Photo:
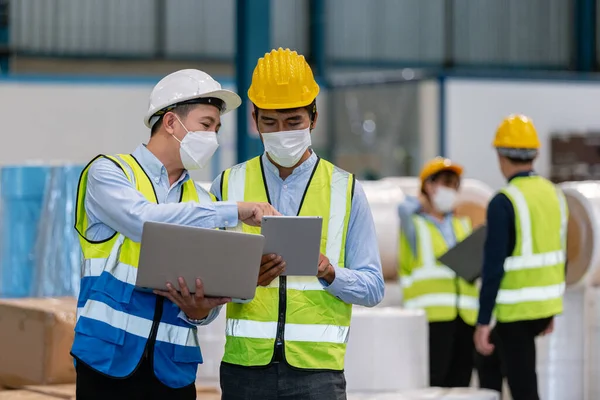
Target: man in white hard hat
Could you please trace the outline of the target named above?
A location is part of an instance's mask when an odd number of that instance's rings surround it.
[[[132,154],[111,156],[100,155],[91,161],[81,175],[77,195],[76,222],[84,257],[83,275],[78,303],[78,318],[72,352],[77,367],[77,399],[143,399],[154,398],[177,399],[196,399],[194,383],[198,365],[202,359],[197,337],[197,326],[207,324],[217,316],[219,307],[231,299],[203,297],[202,281],[186,282],[181,278],[176,282],[165,283],[168,290],[149,293],[134,290],[143,224],[147,220],[207,228],[236,226],[239,221],[256,227],[264,215],[276,215],[276,211],[267,203],[219,202],[191,180],[187,171],[205,166],[218,146],[217,133],[221,125],[220,116],[238,107],[242,101],[236,93],[225,90],[206,73],[196,70],[181,70],[166,76],[156,85],[151,94],[145,124],[152,131],[148,145],[140,145]],[[195,286],[195,294],[191,296],[188,284]]]

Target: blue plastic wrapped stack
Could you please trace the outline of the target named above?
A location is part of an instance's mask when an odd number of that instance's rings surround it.
[[[26,297],[30,295],[32,288],[32,278],[35,265],[34,246],[36,242],[39,221],[46,190],[46,186],[50,168],[46,166],[5,166],[0,173],[0,190],[2,203],[1,205],[0,220],[2,224],[1,240],[0,289],[0,297]]]
[[[50,168],[49,176],[39,222],[35,247],[35,265],[30,294],[33,297],[60,296],[77,296],[79,292],[82,259],[77,234],[74,228],[74,218],[76,202],[76,195],[79,176],[84,166],[64,165]]]

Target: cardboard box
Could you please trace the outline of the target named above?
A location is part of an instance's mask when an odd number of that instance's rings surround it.
[[[1,392],[0,393],[0,400],[57,400],[57,398],[55,397],[39,393],[29,391],[25,390],[6,390]]]
[[[22,388],[29,391],[43,394],[57,398],[61,399],[74,400],[76,397],[76,384],[60,384],[58,385],[32,386],[26,386]]]
[[[75,383],[75,371],[70,351],[74,336],[74,327],[76,320],[76,299],[69,297],[64,298],[44,298],[6,299],[0,300],[0,369],[0,385],[12,388],[20,388],[26,385],[41,385]]]
[[[216,387],[210,386],[204,386],[196,384],[197,399],[204,400],[221,400],[221,394],[220,390]]]

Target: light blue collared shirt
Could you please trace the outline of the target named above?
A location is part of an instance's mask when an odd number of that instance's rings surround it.
[[[401,223],[402,232],[406,237],[414,256],[417,256],[417,240],[415,224],[412,218],[413,215],[419,213],[420,216],[425,218],[436,226],[441,233],[449,248],[455,247],[456,239],[452,222],[453,214],[451,213],[446,214],[442,221],[439,220],[426,213],[421,213],[421,205],[417,197],[411,196],[407,196],[404,201],[404,202],[399,205],[398,210]]]
[[[335,267],[335,278],[331,285],[320,279],[326,291],[347,303],[371,307],[376,305],[382,300],[384,293],[384,283],[376,233],[371,211],[365,194],[361,184],[357,181],[355,185],[345,249],[345,268]],[[314,151],[310,158],[294,169],[293,173],[283,181],[280,177],[277,167],[263,154],[262,158],[265,169],[265,176],[272,205],[282,214],[288,216],[297,216],[299,206],[317,159]],[[221,198],[220,188],[221,180],[219,175],[212,184],[211,191],[217,198]]]
[[[166,168],[144,145],[139,145],[132,154],[139,162],[152,182],[159,204],[150,203],[131,183],[121,169],[113,161],[101,157],[91,165],[89,171],[84,205],[88,216],[88,227],[85,233],[87,239],[97,241],[107,239],[117,231],[135,242],[141,242],[144,221],[161,222],[207,228],[214,228],[236,226],[238,222],[238,211],[236,202],[223,202],[203,204],[193,202],[179,203],[182,185],[190,178],[188,172],[184,171],[180,178],[172,185],[170,185]],[[201,325],[208,324],[217,317],[220,308],[214,308]],[[182,312],[180,317],[191,323]],[[196,184],[198,191],[204,190]]]

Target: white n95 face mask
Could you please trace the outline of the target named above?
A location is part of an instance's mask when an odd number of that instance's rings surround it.
[[[457,200],[458,195],[456,190],[443,186],[438,186],[436,191],[432,198],[432,204],[436,210],[442,213],[448,213],[454,210]]]
[[[268,154],[275,163],[283,167],[291,167],[297,164],[311,144],[311,140],[310,127],[302,130],[284,131],[269,133],[261,133],[265,149]]]
[[[187,132],[182,141],[171,135],[180,142],[180,155],[183,166],[187,170],[195,170],[204,168],[210,160],[219,146],[216,132],[212,131],[196,131],[192,132],[188,131],[181,121],[178,119],[182,126]]]

